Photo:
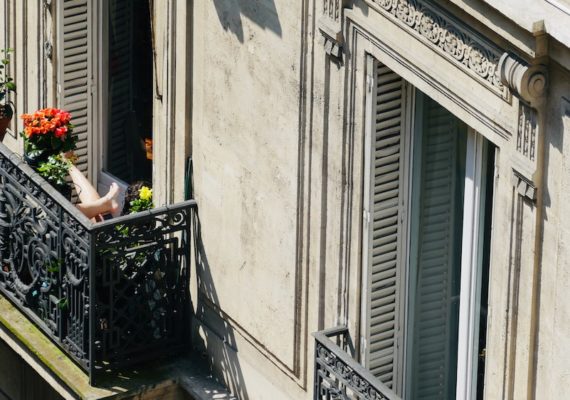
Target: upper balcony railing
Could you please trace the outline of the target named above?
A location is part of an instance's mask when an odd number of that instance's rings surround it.
[[[315,338],[315,355],[314,400],[402,400],[395,393],[350,356],[340,345],[346,345],[348,329],[343,326],[322,331],[312,334]]]
[[[78,364],[88,373],[92,383],[99,373],[178,351],[189,343],[189,278],[191,229],[196,203],[188,201],[98,223],[93,223],[16,155],[0,142],[0,292],[33,321]]]

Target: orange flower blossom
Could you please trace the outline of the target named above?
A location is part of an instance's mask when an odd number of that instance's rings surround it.
[[[61,109],[53,108],[44,108],[46,109],[41,109],[32,114],[22,114],[21,117],[24,123],[24,132],[27,137],[30,138],[35,135],[44,135],[52,133],[59,139],[64,140],[70,128],[69,124],[71,119],[71,114]]]

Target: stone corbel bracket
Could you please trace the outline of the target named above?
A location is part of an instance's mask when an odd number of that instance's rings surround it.
[[[517,171],[518,170],[513,170],[513,184],[518,195],[532,202],[532,203],[536,202],[537,194],[537,189],[533,182],[531,181],[522,174]]]
[[[338,61],[342,61],[343,45],[344,40],[342,31],[343,11],[344,1],[334,0],[322,0],[322,14],[318,22],[319,29],[323,37],[325,52],[330,56]]]
[[[338,60],[342,60],[343,46],[344,41],[341,29],[334,24],[328,18],[324,17],[319,20],[319,29],[323,37],[324,43],[325,52],[332,57]]]
[[[547,67],[541,64],[529,65],[510,53],[505,52],[501,57],[498,65],[501,82],[510,90],[512,94],[519,98],[518,122],[517,126],[516,139],[513,144],[516,150],[513,161],[517,167],[516,175],[518,179],[516,186],[519,193],[534,202],[536,195],[536,186],[533,182],[533,178],[538,167],[538,153],[541,128],[540,124],[539,111],[544,106],[549,83],[548,78]]]
[[[548,78],[546,66],[541,64],[535,65],[528,65],[516,57],[506,51],[501,57],[499,61],[499,71],[501,82],[509,88],[513,93],[521,98],[534,107],[540,106],[545,99],[548,87]]]

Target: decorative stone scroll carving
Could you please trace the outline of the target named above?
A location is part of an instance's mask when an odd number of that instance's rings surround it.
[[[545,65],[536,65],[530,66],[508,53],[504,53],[499,60],[499,69],[501,82],[515,92],[516,94],[529,103],[534,104],[540,103],[545,96],[548,86],[547,73]]]
[[[533,183],[533,176],[537,168],[537,149],[540,131],[538,113],[537,109],[542,108],[548,87],[547,68],[543,65],[529,65],[509,53],[504,53],[501,57],[499,64],[499,69],[501,80],[519,99],[518,121],[515,146],[516,152],[521,156],[517,158],[517,173],[518,179],[515,184],[520,195],[534,201],[536,196],[536,189]]]
[[[500,48],[480,35],[463,22],[450,15],[443,9],[425,0],[366,0],[388,18],[420,39],[423,43],[437,51],[453,64],[475,78],[495,94],[510,102],[510,92],[500,79],[498,69],[499,61],[503,52]]]

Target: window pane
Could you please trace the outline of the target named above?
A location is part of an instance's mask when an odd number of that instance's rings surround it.
[[[457,356],[457,345],[461,265],[461,246],[467,127],[437,103],[418,91],[416,102],[416,132],[414,141],[412,203],[412,213],[410,259],[408,349],[408,392],[413,399],[455,399]]]

